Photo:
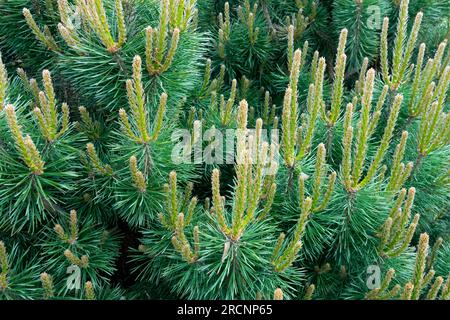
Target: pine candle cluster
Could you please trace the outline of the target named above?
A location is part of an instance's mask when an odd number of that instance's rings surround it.
[[[450,56],[448,48],[449,0],[334,0],[233,0],[227,1],[202,0],[0,0],[0,295],[0,299],[328,299],[450,299],[450,123],[447,94],[450,82]]]

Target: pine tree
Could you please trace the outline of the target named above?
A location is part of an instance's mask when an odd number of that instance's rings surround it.
[[[0,150],[2,159],[1,174],[1,180],[6,182],[2,190],[2,213],[1,217],[2,225],[13,233],[24,231],[33,233],[38,229],[52,216],[60,212],[64,202],[63,195],[73,189],[74,180],[77,176],[76,166],[69,165],[76,157],[72,143],[77,137],[69,134],[71,128],[68,105],[64,103],[58,106],[49,70],[44,70],[42,74],[43,82],[41,87],[34,78],[26,84],[33,93],[33,97],[25,105],[19,105],[17,109],[13,104],[9,103],[4,107],[4,117],[3,130],[8,132]]]
[[[275,299],[361,299],[446,300],[450,299],[449,120],[447,94],[450,82],[448,39],[448,0],[333,0],[235,0],[231,1],[157,0],[0,0],[0,283],[0,299]],[[369,283],[370,270],[380,271],[376,287]]]

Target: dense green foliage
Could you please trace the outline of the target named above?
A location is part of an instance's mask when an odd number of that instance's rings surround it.
[[[447,94],[450,81],[450,55],[448,47],[450,0],[220,0],[0,0],[0,299],[450,299],[450,114]]]

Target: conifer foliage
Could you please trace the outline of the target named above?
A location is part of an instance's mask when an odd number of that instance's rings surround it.
[[[264,0],[203,1],[183,0],[0,0],[0,299],[294,299],[357,299],[450,300],[450,122],[448,94],[450,79],[448,40],[450,2],[417,0]]]

